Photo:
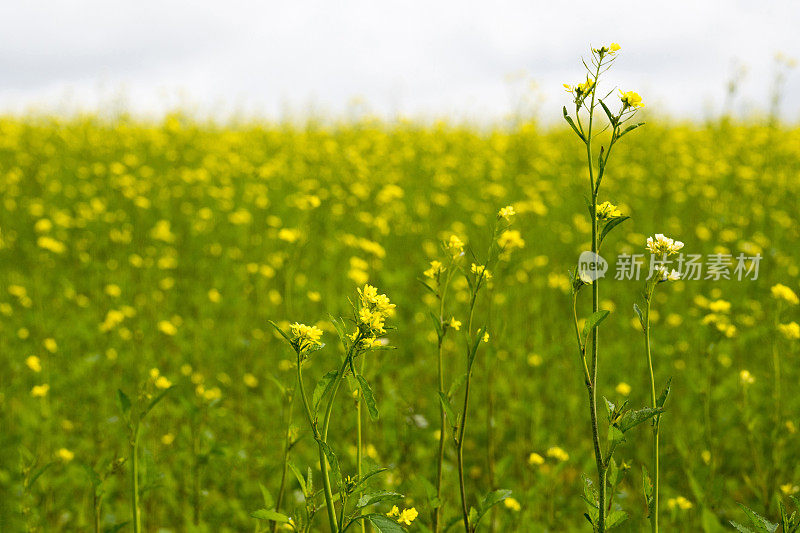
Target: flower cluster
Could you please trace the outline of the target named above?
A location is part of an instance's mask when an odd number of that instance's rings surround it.
[[[581,103],[591,92],[595,85],[595,80],[591,79],[587,74],[586,81],[573,86],[567,84],[563,84],[566,91],[574,95],[576,103]]]
[[[620,90],[620,98],[623,105],[623,111],[629,108],[636,109],[644,106],[642,98],[637,92],[631,91],[624,92]]]
[[[658,255],[672,255],[676,253],[684,247],[684,243],[682,242],[671,239],[662,234],[656,234],[655,237],[649,237],[646,242],[647,249],[651,254]]]
[[[456,235],[452,235],[448,241],[444,245],[445,249],[452,257],[456,257],[461,256],[464,252],[464,244],[462,240]]]
[[[516,214],[516,212],[512,204],[502,208],[498,211],[498,219],[505,219],[507,222],[510,218]]]
[[[476,275],[476,278],[488,281],[492,279],[492,275],[490,271],[483,265],[479,265],[475,263],[471,263],[471,272]]]
[[[363,343],[370,346],[375,343],[377,336],[386,333],[385,321],[393,312],[393,310],[396,306],[390,302],[389,298],[384,294],[379,294],[376,287],[367,284],[362,289],[358,289],[359,301],[358,309],[356,315],[358,326],[358,330],[353,335],[353,341],[360,336]]]
[[[298,353],[303,353],[313,348],[322,346],[321,338],[323,331],[315,326],[310,326],[296,322],[290,326],[291,336],[290,340],[292,345]]]
[[[792,289],[785,285],[779,283],[771,287],[771,293],[773,297],[779,300],[783,300],[791,304],[797,305],[796,304],[800,303],[800,300],[797,295]]]
[[[415,508],[411,508],[405,509],[401,512],[397,506],[393,506],[392,509],[385,515],[391,518],[396,518],[397,522],[406,525],[410,525],[417,518],[418,514]]]
[[[597,219],[601,221],[604,221],[622,217],[623,215],[617,206],[607,201],[599,205],[597,205],[595,211]]]
[[[439,276],[447,269],[441,262],[437,260],[430,261],[430,268],[424,271],[423,274],[426,277],[436,280],[438,280]]]

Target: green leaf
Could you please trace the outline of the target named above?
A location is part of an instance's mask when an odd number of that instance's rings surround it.
[[[378,468],[361,476],[357,484],[353,487],[352,492],[357,493],[365,489],[368,484],[373,477],[389,470],[386,468]]]
[[[481,342],[486,331],[486,325],[477,331],[476,338],[472,347],[469,347],[468,360],[468,374],[471,369],[479,346]]]
[[[371,419],[374,420],[378,419],[379,414],[373,392],[365,378],[361,375],[358,375],[357,378],[360,385],[363,397],[369,411]]]
[[[290,521],[289,517],[283,514],[273,510],[264,509],[260,509],[252,513],[250,516],[257,519],[273,521],[279,523],[287,523]]]
[[[403,494],[390,491],[381,490],[375,492],[363,494],[356,503],[356,509],[360,509],[378,503],[386,501],[396,501],[404,498]]]
[[[599,509],[599,496],[597,490],[595,489],[593,481],[585,474],[582,474],[583,484],[583,491],[582,498],[591,508],[595,509]]]
[[[569,115],[567,111],[566,107],[563,107],[563,116],[566,121],[571,127],[578,137],[585,142],[585,138],[583,134],[580,133],[573,120]]]
[[[131,402],[128,396],[119,388],[117,391],[117,397],[118,405],[122,413],[125,416],[126,420],[129,416],[131,408]]]
[[[439,391],[439,396],[440,402],[445,411],[447,417],[450,421],[450,426],[456,427],[458,422],[456,417],[455,410],[452,404],[445,394]]]
[[[499,489],[490,492],[482,499],[479,505],[479,509],[477,519],[473,525],[476,525],[487,512],[494,506],[512,496],[512,491],[505,489]]]
[[[618,424],[619,429],[624,433],[628,431],[637,425],[664,411],[661,408],[646,407],[638,410],[631,410],[624,413],[620,418]]]
[[[606,528],[611,529],[619,526],[623,523],[628,519],[628,515],[625,511],[617,510],[611,512],[606,518]]]
[[[31,475],[28,481],[28,488],[32,487],[36,481],[43,473],[56,464],[55,462],[50,462],[43,465],[36,470]]]
[[[607,475],[607,480],[609,487],[615,488],[619,480],[619,469],[615,461],[612,456],[609,462],[608,466]]]
[[[739,506],[743,509],[751,523],[756,529],[756,533],[775,533],[778,528],[778,524],[772,523],[757,513],[740,503]]]
[[[404,533],[404,529],[395,521],[385,516],[379,515],[370,515],[368,518],[375,529],[380,533]]]
[[[588,339],[589,334],[594,330],[594,328],[604,321],[610,313],[608,310],[599,310],[591,315],[586,321],[583,329],[583,333],[584,345]]]
[[[465,382],[467,378],[467,373],[464,373],[454,380],[450,387],[447,396],[451,397],[462,387]]]
[[[648,510],[648,518],[652,516],[654,510],[653,487],[653,483],[649,475],[647,468],[644,465],[642,468],[642,480],[643,492],[645,500]]]
[[[297,480],[300,486],[302,493],[306,496],[309,494],[304,477],[296,466],[291,462],[287,462],[287,465]]]
[[[263,501],[266,508],[271,508],[275,506],[274,500],[269,492],[263,484],[259,482],[259,486],[262,496]]]
[[[624,216],[611,219],[605,225],[602,231],[599,240],[600,245],[606,236],[617,226],[631,217],[628,216]]]
[[[271,320],[268,320],[268,323],[273,326],[273,327],[287,342],[291,346],[293,346],[292,343],[291,339],[276,323]]]
[[[168,388],[163,390],[158,394],[151,400],[142,414],[142,418],[148,414],[171,390],[175,388],[173,385]]]
[[[633,308],[639,319],[640,323],[640,325],[643,331],[645,330],[645,322],[644,317],[642,311],[638,305],[638,304],[634,303]]]
[[[661,393],[656,402],[656,407],[663,408],[666,402],[670,392],[671,386],[672,377],[670,377]]]
[[[644,122],[639,122],[641,123],[630,125],[617,137],[619,138],[639,127],[645,124]]]
[[[336,377],[338,376],[338,371],[334,370],[325,374],[318,382],[312,394],[312,401],[311,403],[313,412],[316,413],[318,409],[319,404],[332,387]]]
[[[616,408],[615,404],[610,401],[604,396],[603,397],[604,403],[606,408],[609,421],[611,421]]]
[[[743,525],[731,520],[730,523],[735,529],[741,533],[755,533],[754,531],[747,527]]]
[[[612,114],[610,110],[601,98],[599,101],[608,118],[612,125],[616,124],[616,117]]]
[[[322,449],[325,456],[333,471],[336,476],[338,485],[343,485],[343,481],[340,467],[337,456],[326,442],[321,440],[317,440],[318,444]]]

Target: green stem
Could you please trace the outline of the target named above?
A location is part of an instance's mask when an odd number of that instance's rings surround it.
[[[360,389],[357,391],[356,404],[357,428],[357,472],[358,480],[361,481],[362,471],[363,450],[362,441],[362,395]],[[365,361],[366,357],[362,357],[359,373],[363,374]],[[366,525],[364,520],[360,520],[360,525],[362,533],[366,533]],[[357,515],[361,515],[360,509]]]
[[[653,509],[651,519],[651,529],[653,533],[658,533],[659,501],[659,430],[660,418],[658,415],[654,418],[653,433]],[[654,410],[657,406],[655,381],[652,360],[650,342],[650,305],[653,292],[651,291],[646,300],[645,320],[644,331],[646,352],[649,370],[652,408],[653,406]]]
[[[331,531],[333,533],[338,533],[338,529],[336,515],[330,483],[327,473],[327,464],[326,459],[322,445],[318,443],[318,448],[320,463],[320,468],[322,475],[326,505]],[[304,386],[301,367],[302,363],[301,356],[298,352],[297,365],[297,371],[298,385],[301,396],[308,421],[313,433],[315,440],[320,441],[320,435],[310,409]]]
[[[275,510],[280,512],[285,491],[287,475],[289,454],[291,445],[291,432],[292,412],[294,400],[294,396],[291,395],[288,402],[287,411],[287,426],[284,444],[283,465],[279,490]],[[277,526],[277,522],[272,521],[270,528],[271,532],[275,533]]]
[[[442,479],[446,426],[446,420],[445,411],[443,405],[439,401],[440,419],[440,429],[437,462],[436,492],[438,504],[433,511],[432,528],[434,533],[440,533],[441,499]],[[444,332],[444,312],[445,300],[447,292],[452,275],[454,261],[451,260],[446,276],[446,280],[439,296],[440,301],[439,314],[439,324],[442,332]],[[441,333],[438,338],[437,355],[438,377],[438,387],[440,395],[445,393],[444,386],[443,351],[444,333]]]
[[[605,517],[606,513],[605,502],[606,485],[605,480],[606,469],[601,448],[597,416],[597,396],[596,391],[598,367],[598,326],[595,325],[592,332],[591,369],[591,386],[589,390],[590,412],[594,450],[598,474],[599,510],[597,528],[599,533],[605,533]],[[595,186],[592,141],[593,112],[595,107],[596,88],[602,62],[598,61],[597,67],[594,77],[594,84],[589,110],[589,116],[586,140],[587,157],[590,177],[592,230],[592,253],[597,255],[599,247],[598,224],[596,213],[597,195],[599,187],[600,176],[598,176],[598,187]],[[599,279],[594,279],[592,285],[592,310],[595,314],[599,309]]]
[[[464,436],[466,424],[466,416],[470,390],[470,384],[471,380],[470,371],[468,370],[467,380],[466,378],[464,401],[460,427],[459,425],[458,437],[456,441],[457,461],[462,513],[462,517],[466,533],[471,533],[469,519],[469,514],[466,501],[466,495],[464,478],[463,459],[463,450]]]
[[[138,449],[140,432],[138,421],[134,427],[131,442],[131,459],[132,465],[131,470],[132,500],[131,498],[132,510],[133,533],[141,533],[141,515],[140,510],[138,474],[139,467],[138,458]]]

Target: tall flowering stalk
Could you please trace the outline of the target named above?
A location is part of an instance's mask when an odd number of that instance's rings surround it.
[[[410,525],[416,516],[416,510],[412,508],[385,515],[377,513],[364,514],[364,510],[378,503],[403,499],[401,494],[385,491],[367,494],[368,482],[376,475],[386,471],[382,468],[363,475],[359,460],[357,476],[345,476],[336,454],[328,439],[328,435],[336,396],[344,378],[352,379],[357,389],[357,396],[365,402],[371,418],[377,419],[378,411],[373,392],[365,378],[357,369],[361,367],[359,360],[369,351],[388,348],[383,337],[387,332],[386,320],[392,315],[395,307],[386,295],[382,294],[373,286],[367,285],[358,290],[358,297],[353,306],[352,327],[343,319],[332,319],[343,348],[344,356],[338,368],[327,373],[319,380],[310,398],[306,391],[303,374],[303,365],[313,353],[324,347],[321,328],[298,323],[292,324],[287,333],[273,323],[272,324],[294,350],[296,357],[297,390],[312,434],[317,444],[325,505],[331,533],[340,533],[359,523],[368,520],[379,529],[390,527],[398,528],[400,524]],[[308,531],[316,508],[310,473],[306,480],[292,467],[306,499],[306,513],[296,520],[273,509],[263,509],[254,513],[254,517],[286,524],[295,531]],[[331,472],[334,476],[336,494],[330,478]],[[327,397],[327,403],[323,412],[322,406]]]
[[[661,234],[657,234],[647,239],[647,249],[653,257],[651,261],[651,273],[645,285],[642,295],[643,310],[638,304],[634,304],[634,310],[639,318],[645,341],[645,350],[649,372],[651,400],[651,408],[659,410],[663,409],[670,391],[671,378],[667,383],[658,397],[656,395],[656,386],[651,352],[650,333],[650,317],[652,300],[656,287],[661,283],[680,279],[680,273],[674,270],[670,271],[665,266],[668,262],[668,257],[678,253],[685,245],[680,241],[676,241]],[[644,494],[648,509],[652,533],[658,533],[659,526],[659,434],[661,415],[653,416],[652,466],[652,481],[645,467],[643,471],[643,484]]]
[[[509,497],[511,493],[507,490],[493,490],[483,497],[476,508],[469,506],[464,475],[463,452],[468,415],[474,364],[481,343],[489,341],[490,336],[486,326],[475,327],[475,311],[479,296],[492,278],[490,267],[495,264],[503,250],[499,240],[501,233],[508,228],[510,219],[515,213],[511,205],[500,210],[495,220],[484,264],[479,264],[475,258],[468,269],[462,269],[469,291],[465,338],[465,373],[455,380],[446,393],[444,389],[442,354],[442,344],[448,329],[460,330],[462,322],[453,318],[446,321],[444,313],[444,297],[456,262],[464,253],[464,246],[460,239],[453,237],[443,246],[450,257],[450,272],[443,276],[446,271],[440,262],[434,262],[424,276],[433,280],[435,288],[423,280],[423,284],[433,293],[440,297],[439,316],[433,315],[438,338],[439,389],[438,394],[441,406],[442,426],[437,464],[437,483],[433,517],[434,531],[440,531],[441,477],[443,454],[444,422],[449,421],[456,457],[462,520],[466,533],[473,533],[483,517],[493,506]],[[464,391],[460,409],[453,404],[453,398],[463,385]]]
[[[462,323],[454,318],[446,318],[445,309],[447,295],[450,283],[464,254],[464,245],[460,238],[454,235],[443,245],[446,257],[445,263],[435,260],[430,262],[430,267],[423,272],[424,279],[420,282],[434,294],[438,302],[438,314],[432,315],[437,335],[437,361],[438,393],[440,397],[446,394],[444,386],[444,376],[443,345],[448,331],[460,329]],[[432,530],[436,533],[440,532],[442,478],[446,429],[446,421],[444,404],[440,402],[440,422],[436,468],[435,497],[431,503],[433,508],[432,519]]]
[[[583,62],[587,72],[586,80],[574,86],[564,85],[573,98],[575,118],[563,107],[563,116],[573,131],[584,144],[589,172],[589,194],[587,198],[592,230],[591,253],[587,259],[582,255],[578,268],[571,272],[572,300],[574,328],[581,361],[584,380],[588,395],[593,447],[598,481],[596,486],[585,476],[584,498],[590,508],[586,516],[595,531],[602,532],[618,525],[628,517],[622,510],[612,510],[606,496],[608,485],[614,490],[619,480],[619,471],[613,458],[614,450],[624,441],[623,434],[659,412],[651,407],[634,411],[626,409],[627,401],[619,407],[605,398],[608,420],[608,449],[603,450],[597,411],[597,379],[599,363],[598,326],[610,313],[599,308],[599,279],[604,272],[601,268],[600,247],[608,233],[626,219],[616,207],[609,203],[598,204],[599,191],[613,148],[621,138],[643,124],[639,123],[628,124],[638,109],[644,105],[640,96],[633,91],[619,92],[620,106],[617,112],[612,112],[604,101],[613,91],[601,97],[597,91],[600,76],[610,68],[621,46],[613,44],[592,50],[590,63]],[[588,284],[592,289],[592,313],[586,320],[582,334],[579,327],[577,308],[579,291]],[[593,140],[607,130],[611,130],[607,148],[601,145],[596,161]],[[603,127],[597,127],[595,112],[600,106],[609,122]]]

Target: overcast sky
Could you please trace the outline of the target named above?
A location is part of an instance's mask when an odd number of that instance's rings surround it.
[[[222,117],[236,113],[277,118],[329,113],[344,116],[365,109],[384,116],[449,117],[474,120],[499,120],[523,102],[534,102],[542,119],[553,119],[568,99],[560,84],[578,82],[583,74],[579,58],[593,45],[616,41],[623,47],[609,83],[640,92],[651,111],[682,117],[705,117],[719,113],[725,103],[726,83],[742,67],[747,68],[733,107],[740,113],[767,108],[775,74],[775,53],[800,59],[800,1],[672,0],[666,2],[566,1],[353,1],[349,0],[257,2],[216,1],[6,0],[0,6],[0,111],[23,112],[27,110],[70,112],[80,109],[126,109],[150,116],[178,107]],[[800,68],[787,71],[783,109],[791,120],[800,119]]]

